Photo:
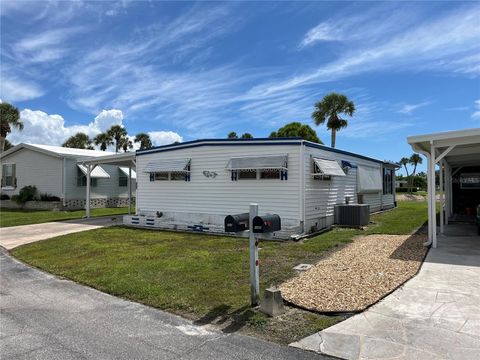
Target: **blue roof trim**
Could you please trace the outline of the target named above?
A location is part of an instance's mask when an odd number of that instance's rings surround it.
[[[143,150],[137,150],[136,154],[137,156],[159,152],[169,151],[202,146],[233,146],[256,145],[300,145],[302,141],[302,138],[256,138],[252,139],[203,139],[174,144],[159,146]]]
[[[379,160],[365,156],[334,148],[328,147],[327,146],[314,143],[305,140],[304,144],[308,147],[316,148],[324,150],[354,157],[362,159],[371,161],[382,164],[385,162],[380,160]]]
[[[136,156],[144,155],[153,153],[170,151],[203,146],[243,146],[256,145],[265,146],[288,145],[301,145],[302,143],[306,146],[320,149],[371,161],[382,164],[386,162],[380,160],[342,150],[337,149],[307,141],[306,141],[299,137],[291,138],[264,138],[242,139],[200,139],[176,144],[172,144],[154,147],[148,149],[136,151]]]

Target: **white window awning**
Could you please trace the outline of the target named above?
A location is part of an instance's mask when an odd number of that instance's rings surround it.
[[[176,159],[174,160],[161,160],[157,161],[149,162],[143,170],[143,171],[147,173],[166,172],[179,172],[186,173],[190,172],[189,167],[191,159]]]
[[[315,164],[320,172],[312,174],[312,175],[335,176],[346,176],[345,172],[336,160],[330,160],[317,158],[313,158],[313,160]]]
[[[240,157],[235,157],[230,159],[226,165],[226,169],[231,171],[236,170],[259,170],[274,169],[287,170],[287,161],[288,155],[271,155],[269,156]]]
[[[129,175],[129,168],[127,167],[119,167],[120,171],[128,177]],[[136,179],[136,173],[132,168],[131,173],[131,177],[132,179]]]
[[[362,193],[377,192],[382,191],[383,187],[383,182],[382,184],[383,177],[381,171],[379,167],[361,166],[358,167],[357,188],[357,192]]]
[[[91,172],[90,177],[93,178],[110,178],[110,176],[101,166],[97,165]],[[81,164],[77,164],[78,167],[86,177],[87,174],[87,167]]]

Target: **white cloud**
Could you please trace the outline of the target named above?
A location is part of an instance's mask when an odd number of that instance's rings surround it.
[[[89,123],[85,125],[66,125],[65,120],[61,115],[55,114],[48,114],[42,111],[27,109],[20,111],[20,118],[24,125],[24,129],[21,131],[14,129],[8,136],[9,141],[15,144],[22,142],[25,143],[33,143],[59,146],[69,137],[78,132],[84,132],[92,138],[101,132],[105,131],[113,125],[123,125],[123,114],[121,110],[117,109],[103,110]],[[154,131],[148,132],[154,145],[164,145],[183,140],[180,135],[172,131]],[[129,139],[133,142],[134,136],[129,136]],[[138,144],[134,143],[134,147],[138,149]]]
[[[432,103],[431,101],[425,101],[420,103],[414,104],[406,104],[402,105],[400,109],[397,111],[400,113],[409,115],[414,111],[418,109],[426,106]]]
[[[172,131],[152,131],[147,133],[150,137],[154,146],[158,146],[170,144],[176,142],[181,142],[183,141],[182,137],[178,134]]]
[[[7,75],[6,70],[2,71],[0,85],[0,94],[1,98],[5,101],[11,102],[15,102],[29,100],[37,98],[43,95],[44,93],[43,89],[37,84],[27,80],[23,80],[11,75]]]
[[[471,114],[472,119],[480,119],[480,99],[479,99],[474,102],[474,107],[475,111]]]

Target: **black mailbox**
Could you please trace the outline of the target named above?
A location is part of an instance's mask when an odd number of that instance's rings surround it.
[[[241,214],[233,215],[229,215],[225,217],[224,224],[225,228],[225,232],[240,232],[245,231],[249,229],[249,213],[243,213]]]
[[[273,214],[272,215],[256,216],[253,220],[253,233],[267,233],[281,230],[281,220],[279,215]]]

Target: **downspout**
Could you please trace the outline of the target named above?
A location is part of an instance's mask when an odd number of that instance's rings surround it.
[[[428,238],[427,242],[423,243],[424,246],[430,246],[432,243],[432,231],[430,218],[431,214],[431,206],[430,197],[431,187],[430,178],[428,175],[427,180],[427,191],[428,215],[429,219],[428,224]],[[411,144],[413,150],[423,155],[427,158],[428,170],[430,170],[430,153],[423,150],[419,148],[414,144]]]

